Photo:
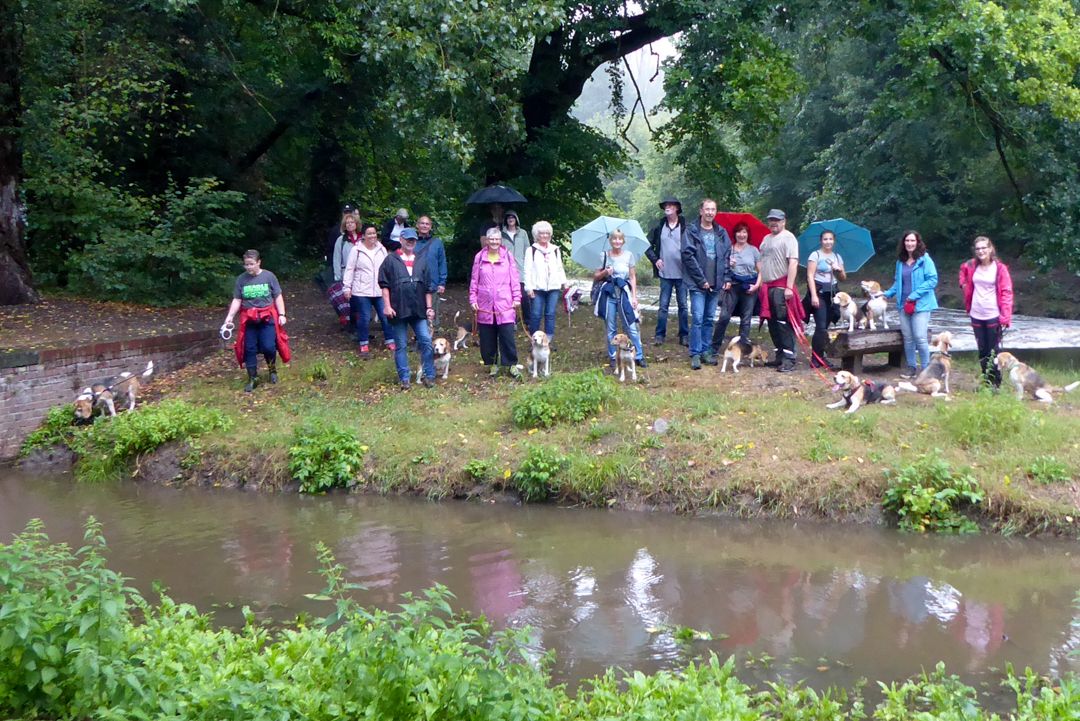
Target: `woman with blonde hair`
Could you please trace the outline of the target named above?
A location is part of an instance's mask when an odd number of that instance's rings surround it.
[[[1001,379],[1000,371],[990,359],[1000,352],[1003,329],[1010,325],[1013,309],[1013,287],[1008,267],[997,258],[993,242],[986,236],[977,236],[972,245],[974,258],[960,265],[959,282],[964,294],[965,307],[970,317],[977,344],[979,359],[983,377],[995,388],[1000,387]]]
[[[603,266],[594,273],[594,280],[601,283],[596,309],[596,314],[605,320],[607,335],[607,348],[610,366],[614,369],[616,349],[612,341],[617,332],[618,320],[621,316],[624,330],[633,343],[636,353],[636,365],[646,367],[640,335],[638,312],[637,286],[635,266],[637,258],[631,252],[624,249],[626,235],[620,230],[616,229],[609,234],[610,250],[604,254]]]

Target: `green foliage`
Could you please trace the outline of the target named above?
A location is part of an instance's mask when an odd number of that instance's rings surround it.
[[[974,522],[960,513],[961,508],[981,503],[985,495],[980,485],[969,469],[955,470],[937,454],[928,454],[921,457],[913,463],[890,473],[889,483],[883,498],[883,508],[898,515],[900,529],[917,532],[972,533],[978,530]]]
[[[72,408],[69,404],[50,409],[41,425],[25,438],[19,454],[26,455],[35,450],[60,445],[67,445],[78,428],[73,425],[74,417]]]
[[[483,482],[491,480],[494,476],[496,467],[492,460],[488,459],[474,459],[469,460],[465,465],[463,470],[470,479],[477,482]]]
[[[311,364],[307,375],[310,382],[322,382],[327,381],[330,377],[331,373],[329,364],[323,358],[315,361]]]
[[[818,429],[814,434],[810,445],[807,450],[806,456],[808,460],[817,463],[822,463],[837,460],[844,455],[843,450],[837,446],[834,440],[834,434],[822,429]]]
[[[561,374],[540,385],[530,387],[516,393],[511,403],[511,413],[514,424],[522,428],[550,427],[560,422],[580,423],[599,412],[605,402],[613,401],[617,392],[617,385],[612,378],[595,369],[571,374]]]
[[[74,474],[81,480],[97,482],[116,478],[136,456],[153,450],[165,443],[192,438],[211,431],[228,430],[232,423],[221,411],[195,406],[183,401],[170,400],[154,405],[145,405],[132,412],[123,413],[111,419],[100,419],[86,430],[71,437],[70,446],[80,456]]]
[[[972,397],[957,401],[949,405],[938,405],[944,431],[957,443],[964,448],[970,448],[997,443],[1003,438],[1015,438],[1031,425],[1031,412],[1010,394],[1005,393],[996,395],[982,389]]]
[[[937,670],[901,684],[881,685],[883,699],[868,715],[857,695],[850,703],[843,692],[818,692],[780,682],[756,693],[736,677],[734,656],[723,663],[713,653],[702,663],[649,675],[611,670],[583,684],[571,698],[564,685],[553,685],[544,662],[534,662],[525,631],[494,632],[488,623],[453,613],[451,593],[440,586],[404,598],[396,611],[362,609],[349,595],[355,587],[324,545],[317,549],[326,587],[307,597],[329,605],[325,617],[272,627],[262,626],[246,607],[242,629],[221,628],[191,606],[163,596],[152,606],[103,563],[105,545],[96,521],[88,521],[85,546],[77,551],[50,542],[38,520],[0,549],[0,713],[6,718],[102,719],[181,718],[200,721],[300,718],[323,721],[345,718],[570,721],[685,719],[835,721],[931,719],[970,720],[993,718],[978,707],[978,693],[938,665]],[[1016,695],[1015,721],[1064,721],[1080,714],[1080,696],[1075,678],[1052,682],[1030,671],[1017,677],[1010,667],[1003,684]],[[672,634],[692,642],[706,635],[679,627]],[[747,664],[767,668],[772,658],[764,654]]]
[[[529,445],[525,458],[512,477],[513,482],[525,502],[543,501],[550,497],[557,489],[559,476],[569,463],[569,459],[556,449],[539,445]]]
[[[1027,474],[1032,480],[1044,484],[1061,483],[1071,481],[1072,473],[1068,465],[1051,455],[1042,455],[1032,460],[1025,469]]]
[[[321,493],[335,487],[345,487],[354,483],[368,448],[360,442],[353,430],[326,423],[300,426],[296,428],[292,445],[288,449],[290,474],[299,482],[301,493]]]

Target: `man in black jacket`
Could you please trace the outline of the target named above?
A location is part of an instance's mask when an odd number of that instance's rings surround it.
[[[378,282],[382,292],[385,314],[390,319],[395,341],[394,359],[399,381],[404,390],[410,387],[410,373],[407,350],[407,332],[411,328],[416,339],[422,367],[421,380],[425,387],[433,387],[435,375],[432,344],[429,323],[435,317],[432,302],[433,287],[427,262],[429,253],[416,253],[417,234],[414,228],[406,228],[400,235],[401,248],[387,256],[380,267]]]
[[[404,208],[399,208],[394,216],[386,220],[383,225],[380,240],[390,254],[401,248],[401,244],[399,240],[399,236],[404,229],[411,226],[408,220],[408,211]]]
[[[683,278],[681,248],[686,229],[686,222],[682,215],[682,206],[677,198],[669,196],[658,204],[665,214],[649,234],[649,247],[646,251],[646,257],[653,263],[654,277],[659,277],[661,285],[655,334],[654,345],[661,345],[665,342],[671,295],[675,294],[678,311],[679,343],[686,346],[689,332],[687,308],[687,288]]]
[[[707,198],[702,202],[699,219],[687,227],[682,247],[683,268],[691,307],[691,322],[689,338],[691,362],[691,369],[698,370],[703,362],[714,366],[718,362],[710,347],[714,323],[720,292],[729,290],[731,286],[730,254],[732,245],[726,230],[714,221],[718,208],[714,200]]]

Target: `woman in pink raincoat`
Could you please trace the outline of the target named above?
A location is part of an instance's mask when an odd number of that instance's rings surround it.
[[[500,366],[506,367],[511,376],[520,376],[515,337],[517,311],[521,302],[520,274],[512,254],[502,246],[502,235],[497,227],[487,230],[484,239],[484,246],[475,257],[472,268],[469,292],[469,302],[475,314],[483,363],[491,367],[490,376],[498,375]]]

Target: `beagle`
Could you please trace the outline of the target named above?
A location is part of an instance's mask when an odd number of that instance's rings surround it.
[[[91,423],[95,412],[103,413],[107,411],[110,417],[116,417],[116,403],[127,404],[127,410],[134,410],[141,385],[140,378],[145,383],[153,373],[154,365],[151,359],[140,377],[128,372],[122,372],[118,377],[111,377],[95,383],[81,391],[74,402],[75,423],[81,425]]]
[[[890,384],[881,384],[870,381],[861,382],[859,378],[850,372],[841,370],[835,376],[834,381],[833,392],[840,391],[843,397],[839,401],[826,405],[827,408],[834,409],[847,406],[847,414],[856,412],[861,406],[872,403],[879,402],[883,404],[894,404],[896,400],[895,388]]]

